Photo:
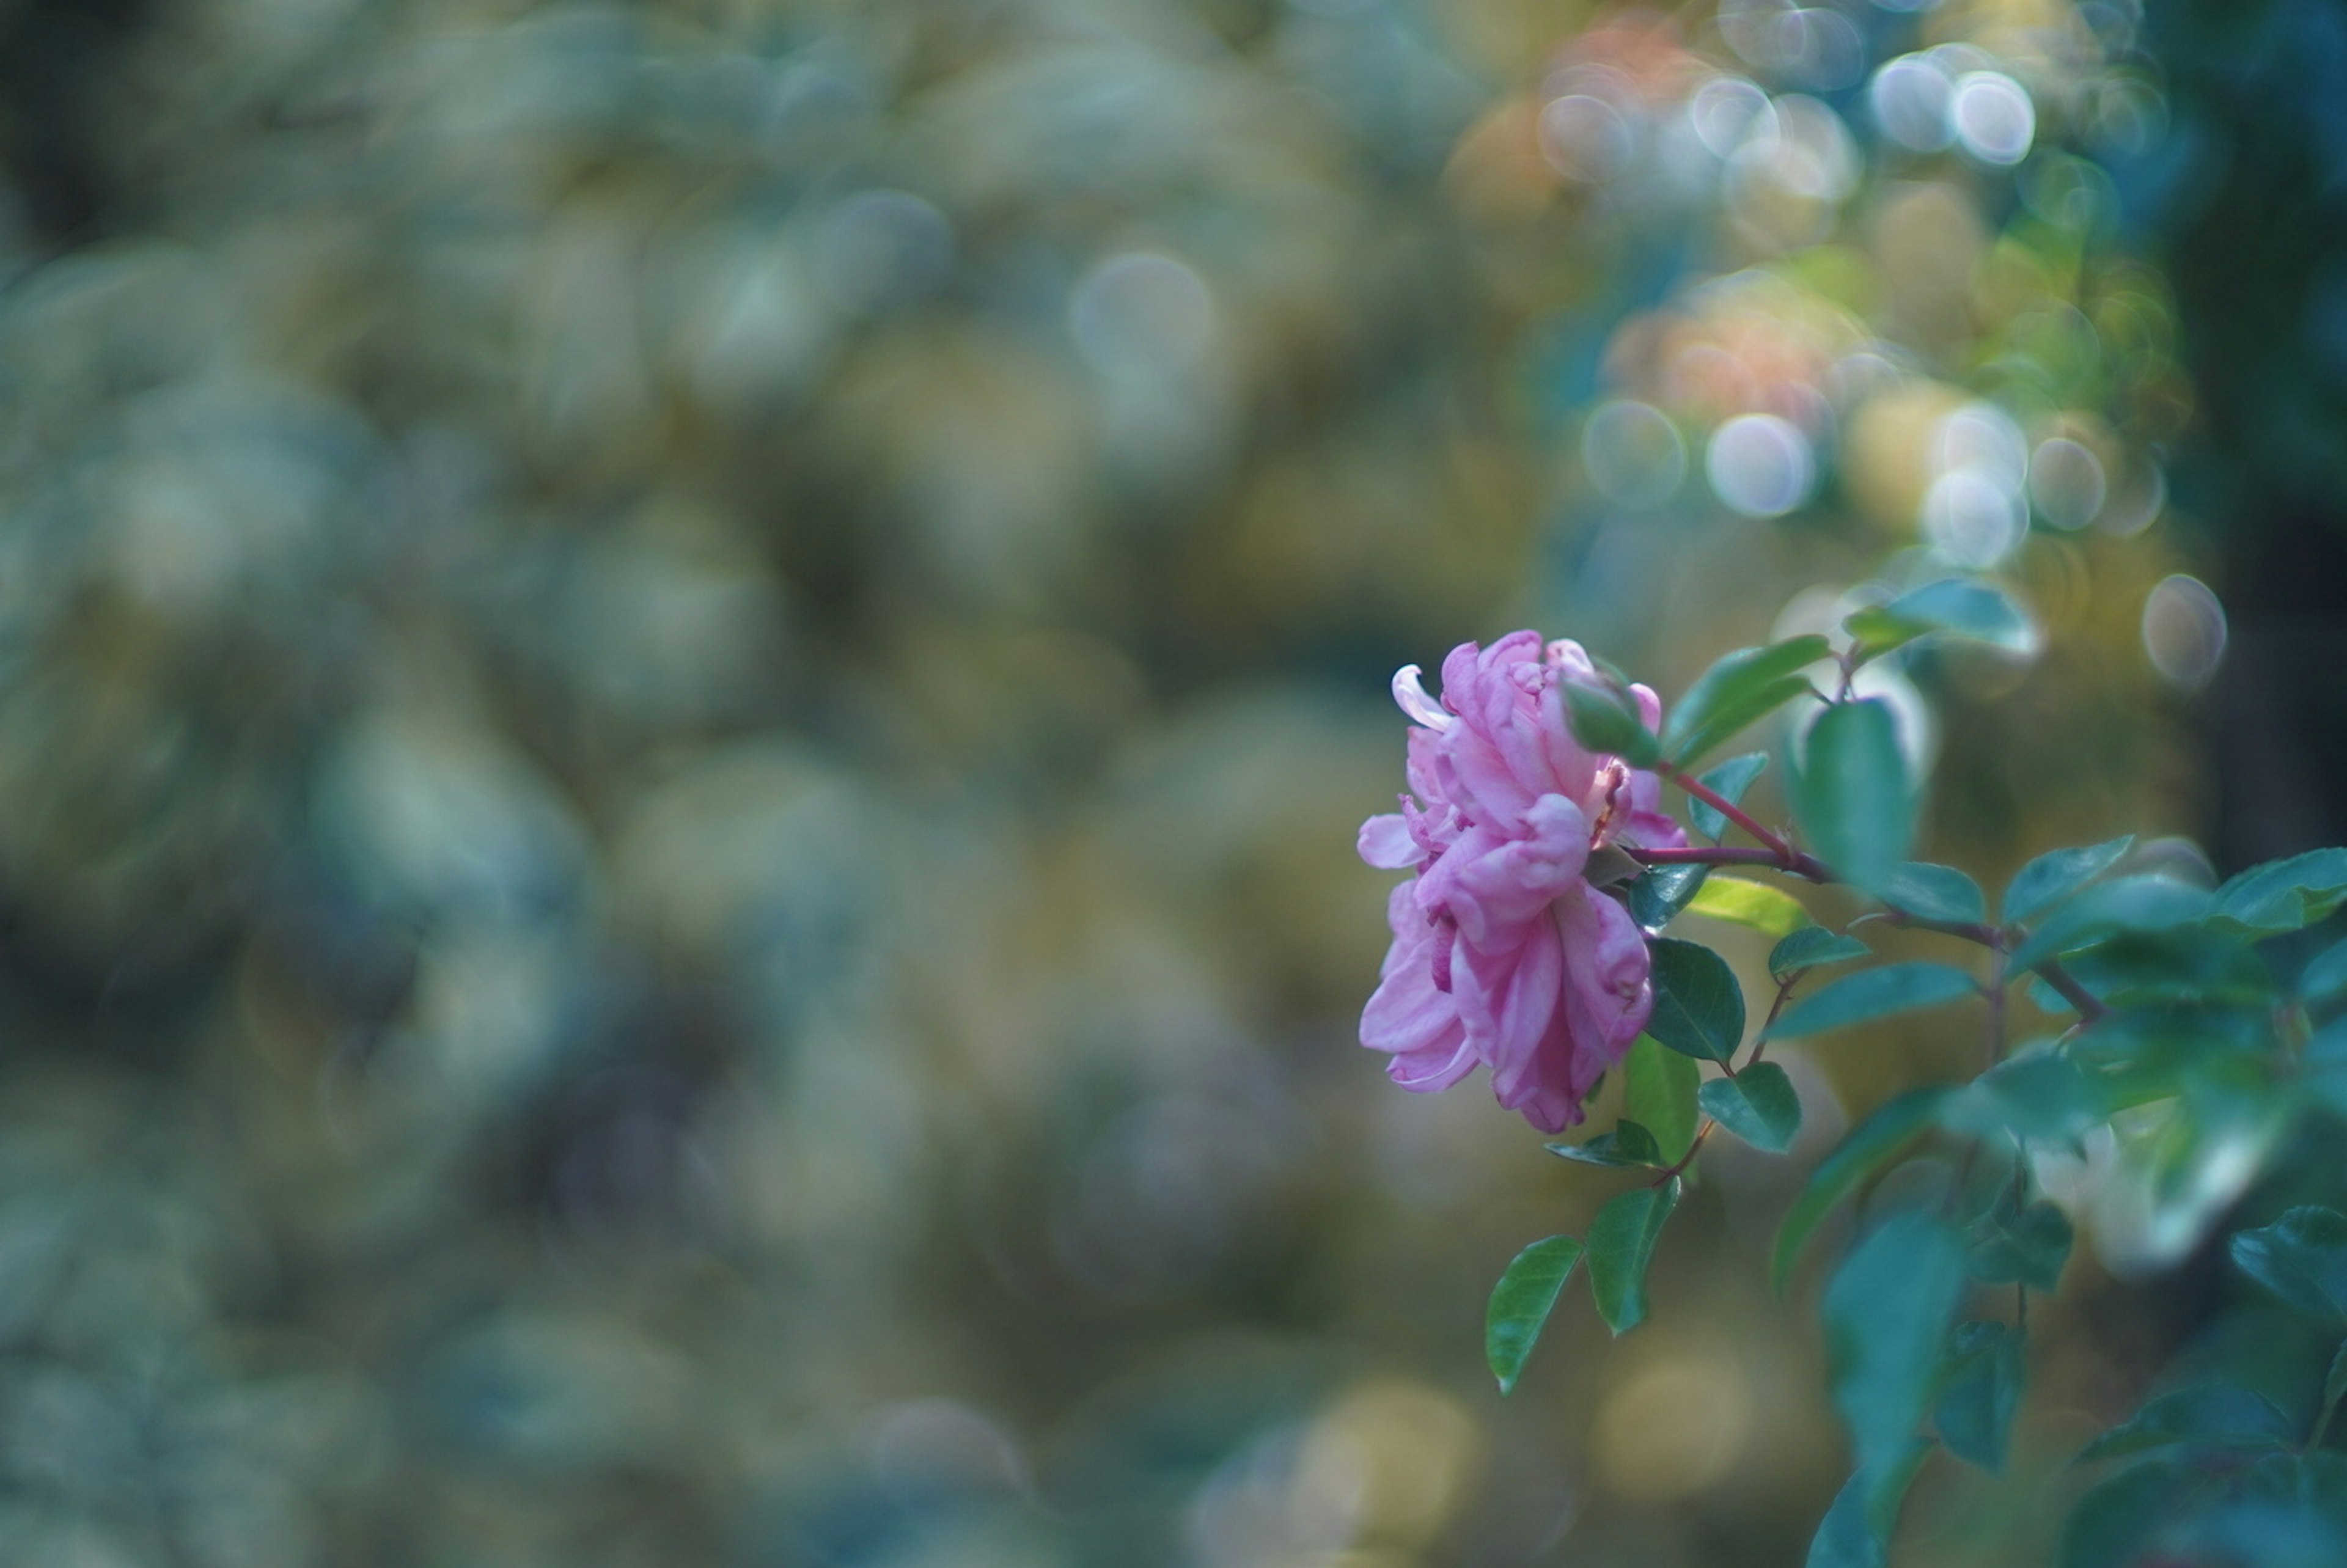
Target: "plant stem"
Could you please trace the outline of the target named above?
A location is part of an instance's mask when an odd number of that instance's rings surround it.
[[[1780,865],[1794,870],[1796,862],[1810,859],[1798,852],[1783,837],[1760,825],[1757,820],[1695,778],[1690,777],[1671,764],[1664,763],[1656,770],[1695,798],[1705,803],[1775,853]]]

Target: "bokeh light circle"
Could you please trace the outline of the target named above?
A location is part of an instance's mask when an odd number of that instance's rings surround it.
[[[1582,448],[1584,466],[1594,487],[1610,501],[1632,510],[1649,510],[1668,501],[1683,483],[1686,469],[1686,448],[1675,425],[1656,408],[1635,400],[1612,400],[1593,413],[1583,428]]]
[[[1815,458],[1809,440],[1794,424],[1773,415],[1748,414],[1727,421],[1715,431],[1706,451],[1706,474],[1717,497],[1732,510],[1750,518],[1773,518],[1793,510],[1808,498],[1815,476]]]
[[[2005,168],[2019,163],[2028,153],[2034,140],[2035,118],[2034,107],[2026,90],[2010,77],[1997,71],[1983,70],[1967,73],[1955,83],[1949,111],[1954,135],[1968,153],[1983,162]]]
[[[1911,54],[1888,62],[1878,70],[1868,87],[1868,104],[1877,126],[1889,139],[1911,150],[1926,152],[1945,149],[1954,136],[1950,116],[1954,86],[1942,69],[1927,56]]]
[[[2196,691],[2206,685],[2220,663],[2229,637],[2226,614],[2215,593],[2201,580],[2186,574],[2174,574],[2161,580],[2146,599],[2140,632],[2147,655],[2157,671],[2173,685],[2183,691]]]
[[[2005,558],[2021,538],[2026,521],[2016,495],[1981,468],[1965,466],[1942,476],[1929,488],[1922,504],[1920,523],[1923,534],[1933,546],[1956,563],[1976,569],[1990,568]]]
[[[2075,530],[2092,522],[2101,512],[2107,496],[2107,480],[2100,460],[2090,448],[2073,439],[2056,436],[2039,443],[2029,463],[2028,494],[2037,512],[2053,527]]]

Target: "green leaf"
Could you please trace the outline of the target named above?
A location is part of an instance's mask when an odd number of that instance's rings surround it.
[[[1802,1122],[1799,1098],[1782,1068],[1769,1061],[1749,1065],[1733,1078],[1719,1078],[1702,1084],[1697,1094],[1702,1110],[1722,1126],[1746,1143],[1770,1153],[1784,1153],[1798,1133]]]
[[[2001,919],[2009,922],[2027,919],[2080,889],[2116,864],[2134,845],[2132,834],[2093,845],[2057,849],[2038,856],[2024,866],[2007,886],[2001,903]]]
[[[1793,779],[1791,792],[1794,815],[1810,845],[1826,864],[1848,880],[1869,892],[1879,888],[1909,856],[1916,803],[1890,708],[1879,699],[1835,703],[1820,714],[1808,734],[1805,764]]]
[[[2059,1568],[2132,1568],[2143,1562],[2142,1552],[2162,1530],[2170,1515],[2191,1491],[2208,1485],[2207,1480],[2170,1461],[2152,1461],[2126,1470],[2089,1490],[2077,1501],[2065,1525],[2058,1559]]]
[[[1562,686],[1572,730],[1583,745],[1595,752],[1617,755],[1635,767],[1652,767],[1660,758],[1659,742],[1642,723],[1635,702],[1627,692],[1567,682]]]
[[[2296,929],[2329,917],[2347,897],[2347,848],[2326,848],[2255,866],[2229,880],[2215,892],[2214,913],[2221,920],[2263,935]]]
[[[1981,890],[1969,876],[1952,867],[1928,863],[1910,862],[1896,867],[1881,889],[1881,899],[1891,907],[1924,919],[1971,924],[1983,921],[1986,909]]]
[[[1937,1006],[1979,990],[1976,983],[1968,972],[1942,963],[1915,960],[1884,966],[1841,978],[1788,1010],[1771,1031],[1773,1038],[1791,1038],[1819,1033],[1919,1009]]]
[[[1780,1294],[1801,1247],[1840,1198],[1891,1163],[1931,1125],[1939,1103],[1949,1091],[1945,1086],[1923,1086],[1892,1098],[1852,1128],[1840,1145],[1817,1166],[1782,1224],[1771,1252],[1771,1286]]]
[[[1532,1244],[1515,1256],[1495,1285],[1487,1308],[1486,1358],[1503,1395],[1511,1392],[1558,1298],[1567,1278],[1584,1251],[1581,1241],[1558,1235]]]
[[[1745,1020],[1745,1000],[1731,968],[1716,952],[1695,942],[1658,938],[1651,942],[1654,1000],[1646,1031],[1667,1047],[1696,1058],[1722,1061],[1729,1061],[1740,1044]]]
[[[2270,1225],[2237,1234],[2230,1243],[2231,1256],[2238,1266],[2299,1311],[2325,1319],[2347,1316],[2347,1217],[2326,1207],[2309,1205],[2291,1208]]]
[[[2074,1244],[2074,1226],[2059,1206],[2041,1200],[2015,1209],[2008,1194],[1993,1212],[1975,1222],[1971,1230],[1970,1269],[1974,1278],[1984,1284],[2021,1283],[2044,1293],[2053,1293]]]
[[[2014,1055],[1980,1075],[1944,1103],[1940,1120],[1950,1131],[1975,1135],[2007,1133],[2024,1142],[2065,1143],[2107,1118],[2116,1109],[2110,1084],[2086,1074],[2073,1057],[2048,1049]]]
[[[1772,976],[1780,980],[1809,968],[1870,956],[1871,948],[1856,938],[1812,926],[1791,932],[1778,943],[1769,955],[1768,965]]]
[[[1649,1130],[1660,1158],[1654,1163],[1669,1164],[1684,1157],[1691,1147],[1697,1124],[1697,1097],[1700,1071],[1694,1059],[1665,1048],[1649,1034],[1640,1034],[1624,1059],[1624,1115]]]
[[[1616,1197],[1602,1208],[1590,1225],[1589,1254],[1592,1288],[1601,1315],[1616,1337],[1639,1325],[1647,1314],[1645,1276],[1652,1254],[1663,1228],[1680,1198],[1681,1182],[1676,1175],[1661,1185],[1639,1188]]]
[[[1812,634],[1766,646],[1737,651],[1720,658],[1694,682],[1671,711],[1663,733],[1662,747],[1681,766],[1791,700],[1814,691],[1799,671],[1832,655],[1826,638]]]
[[[1672,1162],[1662,1153],[1656,1136],[1640,1122],[1624,1117],[1614,1129],[1578,1144],[1562,1141],[1546,1143],[1545,1149],[1573,1162],[1610,1168],[1661,1167]]]
[[[1850,1431],[1858,1470],[1882,1474],[1902,1459],[1938,1381],[1943,1344],[1965,1286],[1963,1248],[1950,1226],[1932,1214],[1911,1212],[1895,1215],[1860,1239],[1836,1271],[1826,1291],[1823,1307],[1833,1399]]]
[[[1993,1474],[2001,1473],[2006,1455],[2012,1425],[2026,1385],[2025,1329],[1992,1320],[1959,1323],[1952,1337],[1949,1369],[1933,1412],[1933,1425],[1950,1453]]]
[[[1887,1568],[1890,1542],[1894,1532],[1901,1503],[1931,1445],[1918,1440],[1888,1475],[1860,1470],[1844,1483],[1820,1523],[1805,1561],[1805,1568]]]
[[[2236,1386],[2212,1385],[2178,1390],[2151,1400],[2129,1421],[2103,1434],[2082,1450],[2073,1463],[2083,1464],[2181,1443],[2193,1450],[2251,1450],[2291,1446],[2296,1436],[2291,1420],[2261,1395]]]
[[[1754,752],[1727,759],[1697,776],[1697,782],[1728,803],[1740,805],[1743,797],[1766,767],[1768,758],[1765,752]],[[1688,804],[1688,817],[1698,832],[1717,845],[1724,836],[1729,823],[1727,817],[1705,801],[1691,797]]]
[[[1705,865],[1657,866],[1647,870],[1629,885],[1629,907],[1635,921],[1649,932],[1658,931],[1699,895],[1712,868]]]
[[[2069,952],[2115,930],[2155,931],[2178,927],[2201,919],[2209,912],[2211,896],[2205,890],[2156,874],[2123,877],[2088,888],[2054,909],[2014,951],[2009,964],[2017,970]]]
[[[1952,579],[1922,587],[1881,608],[1860,610],[1846,623],[1870,658],[1919,636],[1936,631],[2024,653],[2034,650],[2037,634],[2025,614],[1999,589],[1978,580]]]
[[[2347,940],[2334,945],[2311,961],[2301,973],[2297,989],[2299,999],[2309,1007],[2324,1006],[2347,995]]]
[[[2342,1344],[2333,1358],[2326,1377],[2320,1416],[2311,1441],[2319,1444],[2327,1432],[2336,1409],[2342,1399],[2347,1399],[2347,1342]]]
[[[1778,887],[1739,877],[1719,875],[1708,880],[1685,907],[1689,913],[1745,926],[1780,938],[1810,924],[1806,907],[1797,899]]]

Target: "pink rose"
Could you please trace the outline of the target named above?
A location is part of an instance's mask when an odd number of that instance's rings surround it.
[[[1657,776],[1583,747],[1570,731],[1562,686],[1603,683],[1583,648],[1525,630],[1484,648],[1463,643],[1444,661],[1440,705],[1423,689],[1416,665],[1395,676],[1395,698],[1409,719],[1407,778],[1400,813],[1372,817],[1360,828],[1359,853],[1371,866],[1414,872],[1388,902],[1393,942],[1361,1022],[1363,1045],[1389,1053],[1391,1079],[1417,1092],[1447,1089],[1480,1064],[1490,1068],[1498,1101],[1552,1133],[1581,1120],[1583,1101],[1643,1029],[1653,1004],[1644,933],[1620,902],[1589,884],[1584,874],[1592,851],[1609,843],[1645,848],[1685,845],[1682,829],[1660,811]],[[1650,690],[1632,687],[1645,723],[1658,725],[1661,704]]]

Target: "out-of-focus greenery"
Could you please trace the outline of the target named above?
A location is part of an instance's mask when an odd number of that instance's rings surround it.
[[[1380,947],[1381,880],[1353,859],[1352,830],[1400,781],[1390,669],[1530,620],[1683,682],[1722,650],[1819,617],[1892,550],[1988,549],[2031,592],[2041,656],[1929,661],[1900,679],[1913,742],[1946,757],[1938,840],[1993,866],[2106,831],[2202,832],[2208,787],[2170,692],[2210,673],[2198,599],[2146,620],[2153,585],[2199,564],[2159,521],[2163,453],[2189,412],[2173,304],[2120,173],[2161,149],[2162,78],[2119,3],[1729,7],[1660,22],[1530,0],[702,0],[620,6],[494,0],[17,0],[10,29],[0,397],[0,1561],[30,1564],[1047,1564],[1777,1563],[1795,1561],[1844,1467],[1806,1318],[1767,1297],[1756,1249],[1796,1180],[1777,1163],[1708,1152],[1656,1264],[1653,1320],[1611,1350],[1594,1319],[1558,1324],[1506,1406],[1491,1394],[1476,1334],[1487,1281],[1525,1237],[1582,1225],[1601,1199],[1479,1094],[1399,1095],[1351,1039]],[[1928,1474],[1910,1515],[1917,1563],[2005,1563],[2040,1552],[2074,1484],[2046,1469],[2127,1409],[2194,1303],[2092,1276],[2038,1327],[2039,1382],[2007,1481]],[[2035,103],[2040,147],[2020,168],[1877,132],[1874,66],[1929,47],[1944,86],[1990,73]],[[1786,1054],[1812,1111],[1797,1159],[1964,1041],[1920,1032]],[[1799,435],[1811,479],[1775,521],[1716,459],[1718,429],[1758,414]],[[1932,514],[1926,497],[2017,443],[2078,483]],[[1932,516],[2026,533],[1916,535]]]

